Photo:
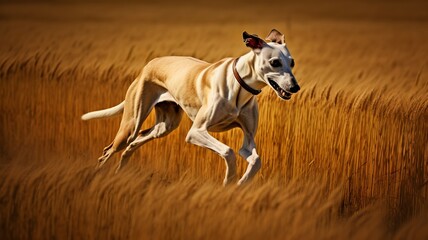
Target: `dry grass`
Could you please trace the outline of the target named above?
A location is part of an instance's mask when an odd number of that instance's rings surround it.
[[[428,45],[428,18],[422,3],[411,2],[405,5],[396,2],[387,4],[377,3],[368,8],[366,3],[319,5],[299,3],[283,4],[289,14],[286,18],[270,15],[269,7],[232,5],[224,10],[224,4],[162,7],[156,4],[132,4],[124,7],[113,4],[2,5],[0,24],[0,47],[0,154],[0,215],[0,236],[4,239],[52,238],[105,239],[129,238],[146,239],[284,239],[351,239],[375,239],[396,238],[423,239],[427,237],[428,125],[428,84],[426,72]],[[265,34],[272,26],[283,31],[296,61],[296,73],[303,90],[288,102],[280,101],[268,87],[259,98],[260,124],[256,140],[262,160],[262,169],[252,185],[241,188],[220,186],[224,171],[223,161],[213,152],[183,143],[191,121],[184,119],[180,128],[165,138],[156,140],[140,148],[124,171],[117,175],[112,174],[114,158],[100,172],[93,169],[103,147],[111,141],[118,127],[119,118],[82,123],[79,116],[85,112],[115,105],[122,100],[127,88],[147,61],[157,56],[168,55],[190,55],[210,61],[246,53],[239,34],[244,30]],[[242,134],[238,129],[214,136],[237,150],[241,144]],[[246,164],[242,158],[238,163],[240,175],[245,170]],[[262,21],[253,24],[250,15],[261,16]],[[152,115],[143,127],[148,127],[153,121]]]

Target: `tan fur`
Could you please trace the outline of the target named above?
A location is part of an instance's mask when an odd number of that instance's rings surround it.
[[[141,74],[130,86],[125,97],[122,118],[119,130],[113,142],[103,150],[103,154],[99,159],[99,166],[101,166],[116,152],[124,149],[117,170],[124,166],[134,151],[143,144],[153,139],[164,136],[179,126],[183,111],[192,120],[193,124],[186,138],[187,142],[213,150],[225,159],[226,167],[226,173],[224,184],[230,183],[236,177],[236,158],[233,150],[210,135],[207,131],[223,131],[239,126],[244,132],[244,140],[243,145],[239,152],[249,163],[246,172],[239,182],[241,184],[251,179],[261,167],[261,162],[255,147],[254,137],[257,129],[258,111],[256,97],[242,88],[233,75],[232,64],[234,59],[230,58],[224,59],[212,64],[190,57],[174,57],[170,56],[153,59],[145,66]],[[267,60],[273,56],[282,55],[284,63],[287,63],[287,52],[285,46],[268,44],[254,35],[243,34],[251,39],[245,42],[257,44],[259,49],[254,49],[240,58],[236,66],[238,73],[250,87],[260,89],[267,85],[267,80],[262,74],[273,74],[289,81],[291,73],[288,66],[280,71],[283,75],[278,74],[278,69],[274,70],[268,68],[270,62],[259,60],[262,58]],[[109,109],[86,114],[81,119],[87,119],[108,116],[119,112],[120,105]],[[141,126],[154,106],[156,113],[156,124],[151,128],[140,132]],[[278,81],[278,85],[285,85]]]

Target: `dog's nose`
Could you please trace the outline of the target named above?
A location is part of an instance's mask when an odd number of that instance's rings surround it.
[[[300,89],[299,85],[294,85],[294,86],[290,88],[290,92],[295,93],[297,93]]]

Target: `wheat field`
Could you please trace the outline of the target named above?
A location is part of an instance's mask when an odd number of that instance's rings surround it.
[[[5,1],[0,3],[0,203],[0,239],[428,239],[428,82],[427,76],[428,57],[428,4],[422,1],[271,1],[267,4],[251,1],[197,3],[189,1],[143,2],[95,1],[91,2],[67,1],[21,2]],[[192,121],[184,117],[180,127],[165,138],[157,139],[139,148],[123,171],[113,174],[119,155],[114,156],[100,171],[95,168],[103,148],[111,142],[119,126],[120,117],[84,122],[79,117],[84,113],[113,106],[122,101],[129,86],[147,62],[156,57],[168,55],[186,55],[213,62],[225,57],[238,57],[248,51],[241,39],[243,30],[264,36],[274,27],[284,33],[288,47],[296,61],[294,73],[302,90],[289,101],[281,101],[268,86],[259,97],[260,117],[256,141],[263,166],[252,183],[242,187],[221,185],[225,169],[223,160],[213,152],[184,142]],[[242,131],[236,129],[223,133],[212,133],[217,138],[238,151],[243,139]],[[246,167],[245,159],[238,158],[238,174],[242,175]],[[150,115],[143,128],[151,127],[155,116]]]

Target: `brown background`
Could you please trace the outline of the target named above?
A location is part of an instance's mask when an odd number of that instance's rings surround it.
[[[120,238],[178,239],[309,238],[425,238],[428,233],[426,205],[428,173],[428,106],[427,56],[428,50],[428,10],[426,1],[213,1],[207,2],[177,1],[107,1],[43,1],[1,1],[0,6],[0,177],[0,234],[2,239],[49,238],[111,239]],[[260,124],[256,140],[262,159],[262,169],[252,185],[242,188],[221,188],[225,168],[223,161],[213,152],[183,142],[191,122],[185,117],[180,128],[166,138],[156,140],[140,148],[125,170],[115,176],[113,172],[118,156],[113,157],[103,170],[95,170],[96,160],[103,148],[112,140],[119,124],[118,118],[85,122],[80,121],[80,115],[88,111],[109,107],[121,101],[129,85],[149,60],[163,55],[187,55],[213,62],[225,57],[235,57],[248,52],[241,39],[243,30],[264,37],[274,27],[285,34],[287,44],[296,61],[295,74],[302,89],[290,102],[280,101],[268,86],[259,97]],[[214,136],[238,150],[242,140],[240,129]],[[247,164],[240,157],[237,164],[241,175]],[[142,127],[147,128],[153,121],[152,115]]]

